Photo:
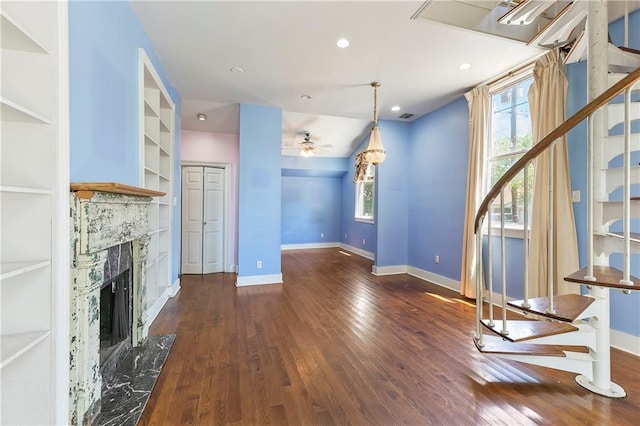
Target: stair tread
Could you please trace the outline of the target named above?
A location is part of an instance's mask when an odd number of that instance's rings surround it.
[[[577,328],[567,323],[563,322],[538,321],[534,320],[507,320],[507,328],[508,334],[502,334],[503,327],[501,320],[494,320],[495,327],[488,326],[489,320],[481,320],[484,326],[497,334],[512,342],[519,342],[537,338],[570,332],[578,330]]]
[[[479,341],[474,337],[474,342],[478,350],[483,353],[526,355],[532,355],[552,356],[565,357],[565,352],[555,346],[547,345],[524,343],[516,343],[509,341],[497,336],[491,336],[483,335],[483,340],[484,346],[479,346]]]
[[[597,281],[588,281],[583,278],[587,275],[587,267],[583,268],[564,278],[566,281],[578,283],[582,284],[595,285],[612,288],[632,290],[640,290],[640,279],[636,277],[632,276],[630,278],[633,283],[633,285],[620,284],[623,274],[619,269],[608,266],[594,266],[593,271]]]
[[[562,295],[557,295],[553,297],[555,314],[545,313],[549,306],[549,299],[546,297],[533,298],[528,300],[530,307],[526,308],[522,307],[524,300],[517,300],[508,302],[509,305],[528,312],[547,317],[567,322],[574,322],[584,310],[593,303],[594,299],[591,297],[574,294],[566,294]]]

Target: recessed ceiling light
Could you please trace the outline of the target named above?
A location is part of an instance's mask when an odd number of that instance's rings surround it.
[[[244,72],[244,71],[241,67],[235,66],[231,68],[230,67],[230,71],[235,74],[240,74]]]
[[[197,116],[198,120],[203,121],[205,121],[207,119],[207,115],[203,113],[198,113]]]
[[[339,39],[336,43],[337,46],[341,48],[345,48],[349,46],[350,44],[349,40],[342,38],[343,39]]]
[[[311,98],[311,96],[304,94],[306,95],[302,95],[301,98],[301,99],[306,100],[310,100]]]
[[[390,109],[395,112],[395,111],[399,111],[400,109],[400,107],[396,105],[397,106],[394,106]]]
[[[460,70],[469,70],[467,69],[471,68],[471,64],[469,63],[464,63],[458,66],[459,71]]]

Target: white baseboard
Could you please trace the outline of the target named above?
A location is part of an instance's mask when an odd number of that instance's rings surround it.
[[[281,244],[281,250],[294,250],[305,249],[326,248],[330,248],[339,247],[339,242],[327,242],[325,243],[312,243],[290,244]]]
[[[392,275],[402,274],[406,274],[408,270],[408,265],[402,265],[386,266],[378,267],[374,265],[372,268],[372,274],[377,276]]]
[[[411,266],[407,266],[407,274],[424,280],[448,289],[458,292],[460,291],[460,282],[434,273]]]
[[[180,278],[178,277],[174,282],[170,288],[169,286],[169,297],[171,297],[171,298],[176,296],[181,287],[180,284]]]
[[[238,287],[242,286],[261,285],[270,284],[283,283],[282,273],[278,274],[262,275],[237,277],[236,286]]]
[[[171,296],[172,292],[173,286],[169,286],[171,287],[166,287],[162,294],[158,297],[151,307],[147,308],[147,319],[145,324],[143,328],[143,335],[147,336],[150,327],[153,322],[165,304]]]
[[[340,248],[353,253],[361,256],[373,261],[374,259],[374,253],[348,245],[343,243],[339,243]]]
[[[640,356],[640,336],[636,336],[616,330],[612,329],[610,331],[610,345],[615,348],[631,354],[636,356]]]

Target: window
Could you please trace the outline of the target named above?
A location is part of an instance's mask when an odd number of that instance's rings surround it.
[[[533,82],[531,70],[497,87],[491,89],[491,139],[487,152],[485,181],[486,183],[485,194],[508,169],[525,153],[532,147],[533,143],[528,96],[529,88]],[[513,228],[522,228],[523,224],[524,194],[524,171],[520,173],[504,190],[504,217],[506,226]],[[498,196],[491,207],[491,220],[494,225],[500,223],[500,200]],[[531,207],[533,184],[533,167],[529,167],[527,171],[528,175],[528,207]]]
[[[373,164],[368,164],[363,180],[356,183],[355,192],[355,219],[368,222],[373,222],[374,218],[375,198],[375,172]]]

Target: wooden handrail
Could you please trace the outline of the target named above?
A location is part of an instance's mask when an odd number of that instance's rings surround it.
[[[515,163],[503,175],[490,190],[483,200],[478,210],[475,218],[474,227],[475,233],[479,232],[484,216],[488,211],[489,205],[499,194],[502,188],[514,178],[525,166],[529,162],[546,150],[554,141],[563,136],[570,130],[589,116],[595,111],[606,104],[612,99],[631,86],[638,80],[640,80],[640,67],[619,81],[600,95],[594,99],[557,127],[535,145]]]

